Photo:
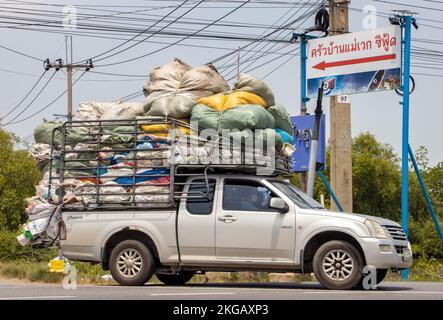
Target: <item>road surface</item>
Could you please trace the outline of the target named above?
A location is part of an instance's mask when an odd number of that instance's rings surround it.
[[[95,299],[102,300],[126,299],[131,300],[179,299],[184,300],[239,300],[243,299],[254,300],[264,299],[269,300],[312,300],[322,299],[327,300],[336,299],[365,300],[380,299],[384,300],[431,299],[443,300],[443,282],[438,283],[422,282],[392,282],[382,283],[377,290],[369,290],[333,291],[324,289],[316,282],[294,283],[260,283],[228,284],[194,284],[182,286],[146,285],[142,287],[127,287],[108,285],[80,285],[75,289],[64,289],[62,284],[46,284],[26,283],[0,279],[0,300],[21,300],[25,299],[34,300],[40,299],[71,300]]]

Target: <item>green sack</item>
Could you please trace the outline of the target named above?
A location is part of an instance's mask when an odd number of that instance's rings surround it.
[[[234,86],[234,90],[239,90],[248,92],[256,94],[263,98],[266,102],[267,106],[273,106],[275,103],[275,99],[271,89],[265,82],[250,75],[246,74],[240,74],[239,79],[235,82]]]
[[[148,97],[145,102],[145,116],[159,116],[180,119],[185,118],[189,118],[193,107],[194,107],[198,96],[194,96],[190,93],[185,93],[181,94],[173,94],[165,96],[159,97]]]
[[[82,132],[80,128],[73,128],[71,129],[67,129],[66,138],[65,143],[68,145],[74,145],[78,143],[95,141],[97,139],[89,135]]]
[[[275,122],[271,114],[265,110],[262,106],[256,105],[244,105],[231,108],[222,112],[217,111],[203,104],[198,104],[193,109],[191,116],[191,123],[198,121],[198,129],[214,129],[220,132],[224,129],[236,129],[240,130],[249,129],[256,129],[275,128]]]
[[[256,132],[249,130],[235,131],[230,133],[229,136],[233,138],[234,143],[241,143],[247,145],[251,143],[249,139],[253,139],[255,149],[267,149],[267,142],[269,138],[271,142],[274,139],[274,148],[278,151],[282,150],[283,144],[280,135],[276,134],[275,129],[264,129]]]
[[[60,121],[48,121],[44,120],[44,122],[38,125],[34,130],[34,138],[36,143],[40,143],[52,145],[52,134],[54,129],[63,125],[64,124]],[[56,145],[60,145],[61,143],[61,129],[56,131],[55,130],[54,139],[54,144]]]
[[[281,105],[279,103],[268,108],[267,111],[274,117],[275,123],[275,127],[284,131],[291,135],[293,135],[294,131],[292,123],[288,113],[285,108]]]

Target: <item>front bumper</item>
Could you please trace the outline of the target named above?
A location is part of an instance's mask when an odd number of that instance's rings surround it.
[[[366,265],[373,266],[378,269],[386,269],[391,268],[402,269],[409,268],[412,264],[413,260],[411,246],[408,241],[400,241],[389,239],[365,238],[361,238],[364,253],[366,260]],[[389,247],[389,251],[382,251],[380,246]]]

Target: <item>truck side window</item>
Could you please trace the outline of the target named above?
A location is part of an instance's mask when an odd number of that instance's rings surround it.
[[[275,212],[276,210],[269,207],[270,198],[275,196],[269,189],[261,184],[254,181],[246,181],[242,180],[226,179],[224,184],[223,195],[223,210],[244,211],[256,211]]]
[[[216,181],[213,179],[209,179],[209,192],[206,197],[190,198],[186,199],[186,209],[189,213],[199,215],[208,215],[212,213],[213,207],[213,203],[215,187]],[[199,196],[198,191],[204,194],[208,191],[204,179],[194,179],[189,187],[188,192],[189,197],[195,196]]]

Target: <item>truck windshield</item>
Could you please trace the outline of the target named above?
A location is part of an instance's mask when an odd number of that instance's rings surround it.
[[[325,209],[325,207],[315,200],[307,195],[297,188],[288,182],[282,181],[269,181],[288,197],[298,206],[302,208],[311,209]]]

